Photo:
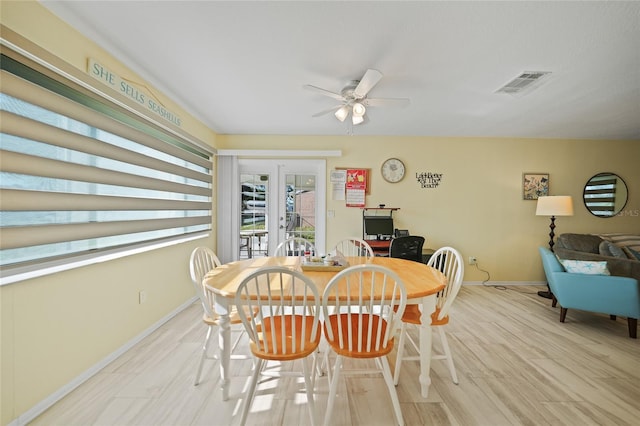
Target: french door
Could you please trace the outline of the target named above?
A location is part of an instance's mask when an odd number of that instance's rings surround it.
[[[325,243],[326,173],[326,160],[268,159],[239,159],[238,166],[240,181],[239,190],[240,194],[239,229],[238,259],[269,255],[274,252],[278,244],[287,238],[295,236],[307,239],[314,243],[318,252],[324,253]]]

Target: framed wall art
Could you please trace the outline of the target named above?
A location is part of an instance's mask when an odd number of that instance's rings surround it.
[[[549,173],[523,173],[523,200],[537,200],[541,196],[549,196]]]

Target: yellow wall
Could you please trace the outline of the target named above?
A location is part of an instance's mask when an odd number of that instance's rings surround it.
[[[371,194],[366,197],[366,205],[373,208],[379,204],[402,209],[394,214],[396,228],[409,229],[412,234],[426,236],[426,246],[435,248],[448,244],[459,249],[465,258],[476,256],[480,267],[488,271],[492,281],[543,281],[543,273],[536,249],[539,245],[548,246],[550,218],[535,216],[536,202],[522,199],[522,172],[550,173],[550,195],[572,195],[574,202],[575,216],[556,218],[556,234],[567,232],[640,232],[640,141],[597,141],[469,138],[322,136],[228,136],[218,135],[219,149],[263,149],[267,146],[276,149],[341,149],[343,154],[341,158],[327,158],[328,170],[338,167],[372,168]],[[593,216],[583,207],[582,192],[588,179],[599,172],[613,172],[622,177],[630,188],[625,212],[630,215],[604,219]],[[335,210],[335,217],[327,219],[327,248],[345,236],[361,234],[361,209],[345,207],[344,201],[327,200],[327,210]],[[405,163],[407,173],[401,182],[395,184],[385,183],[380,174],[380,165],[388,157],[398,157]],[[434,189],[422,189],[414,176],[423,172],[443,173],[441,185]],[[466,266],[465,282],[486,280],[486,275],[473,266]]]
[[[448,244],[459,248],[466,257],[474,255],[495,281],[542,281],[543,275],[535,247],[547,244],[549,219],[535,216],[535,201],[522,201],[521,184],[523,172],[550,172],[552,194],[574,196],[576,216],[557,219],[557,232],[595,232],[640,231],[640,168],[636,166],[640,153],[640,141],[589,141],[402,137],[218,136],[186,113],[181,114],[184,130],[218,148],[241,149],[341,149],[342,158],[328,158],[328,167],[360,167],[372,169],[372,192],[366,203],[372,207],[380,203],[401,208],[396,217],[397,226],[426,236],[429,248]],[[205,239],[7,286],[0,288],[1,329],[0,372],[0,424],[5,425],[72,380],[189,299],[193,294],[188,278],[188,255],[197,244],[215,247],[215,238]],[[0,8],[2,23],[83,71],[88,57],[92,57],[122,76],[137,77],[116,59],[61,22],[37,3],[1,1]],[[592,175],[603,171],[616,172],[630,185],[630,199],[625,211],[637,215],[607,219],[594,218],[582,206],[581,195],[584,184]],[[327,208],[336,212],[335,218],[328,218],[327,247],[346,235],[359,235],[361,228],[361,210],[344,207],[344,202],[328,200]],[[379,175],[379,168],[383,160],[391,156],[403,159],[409,171],[399,184],[386,184]],[[415,179],[415,172],[443,173],[442,184],[436,189],[421,189]],[[464,281],[482,281],[486,275],[468,265]],[[137,304],[140,289],[149,293],[146,304]],[[163,102],[170,109],[181,112],[180,107],[163,97]]]

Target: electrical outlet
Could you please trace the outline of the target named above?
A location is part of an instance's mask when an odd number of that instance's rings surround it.
[[[145,303],[147,299],[147,295],[146,291],[140,291],[139,294],[139,304],[141,304]]]
[[[474,256],[470,256],[469,259],[469,265],[473,265],[477,264],[477,258]]]

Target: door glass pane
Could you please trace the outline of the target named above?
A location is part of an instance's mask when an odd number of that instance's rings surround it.
[[[316,177],[312,175],[285,174],[286,213],[287,217],[286,234],[286,238],[295,237],[301,237],[307,239],[315,244],[316,218]]]
[[[241,208],[240,249],[239,258],[244,259],[259,256],[266,256],[268,245],[268,200],[269,176],[264,174],[241,174],[240,178],[241,186]]]

